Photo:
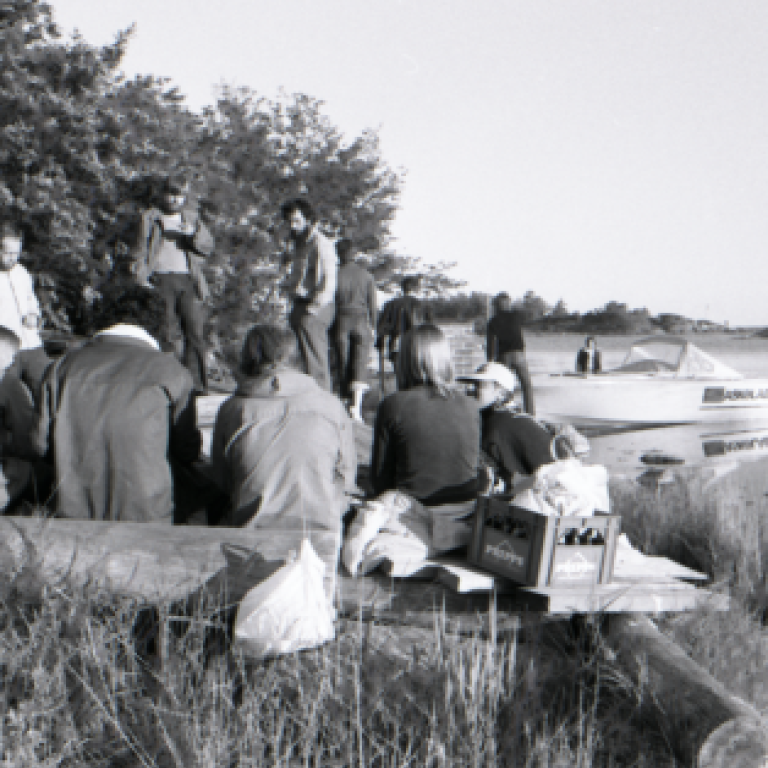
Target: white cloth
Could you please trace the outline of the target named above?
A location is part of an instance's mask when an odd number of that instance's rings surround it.
[[[23,325],[23,318],[28,315],[40,316],[40,306],[34,291],[33,281],[30,275],[24,267],[18,263],[9,270],[0,270],[0,326],[4,326],[14,332],[21,339],[21,349],[31,349],[40,347],[42,343],[38,330],[34,328],[28,328]]]
[[[133,338],[145,342],[160,352],[160,344],[149,333],[140,327],[130,324],[124,324],[120,323],[98,332],[95,336],[119,336]]]
[[[515,495],[513,505],[538,513],[553,516],[592,516],[596,511],[610,512],[607,469],[601,465],[586,465],[576,458],[571,458],[545,465],[539,468],[534,475],[530,486]]]

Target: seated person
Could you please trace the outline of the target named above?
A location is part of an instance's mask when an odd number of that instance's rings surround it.
[[[481,409],[482,429],[482,450],[490,462],[496,476],[511,490],[514,475],[533,475],[538,468],[555,460],[552,433],[528,414],[517,412],[511,408],[516,381],[514,373],[501,363],[490,362],[480,366],[475,373],[461,378],[474,384],[474,394]]]
[[[478,474],[480,446],[480,421],[476,403],[455,388],[449,343],[437,326],[422,325],[406,333],[402,338],[396,365],[397,391],[381,401],[375,419],[371,468],[371,482],[376,496],[388,490],[401,490],[427,506],[470,501],[475,498],[479,490]]]
[[[35,421],[35,410],[31,392],[11,369],[21,344],[20,339],[13,330],[0,325],[0,512],[11,512],[13,506],[34,484],[33,466],[31,462],[18,457],[31,458],[32,451],[29,440]]]
[[[356,492],[355,480],[357,465],[353,425],[340,400],[320,386],[313,377],[304,373],[296,336],[291,330],[268,325],[256,325],[248,334],[243,346],[241,372],[245,378],[234,395],[224,402],[217,415],[211,446],[213,474],[220,486],[230,496],[232,512],[223,522],[228,525],[256,527],[313,528],[340,531],[343,516],[348,506],[347,493]]]
[[[585,345],[578,351],[576,362],[576,372],[583,373],[597,373],[602,370],[601,361],[601,354],[596,345],[596,339],[592,336],[588,336],[585,340]]]
[[[164,318],[165,307],[162,296],[147,288],[135,287],[102,300],[95,327],[103,327],[109,322],[117,324],[105,328],[82,346],[72,350],[51,364],[43,382],[33,446],[38,456],[49,456],[55,468],[55,510],[60,516],[98,520],[172,523],[174,512],[174,488],[172,480],[172,462],[188,465],[199,457],[201,438],[195,423],[192,374],[171,355],[161,351],[157,336]]]

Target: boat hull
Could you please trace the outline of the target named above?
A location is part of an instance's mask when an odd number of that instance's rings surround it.
[[[734,380],[661,378],[657,375],[574,375],[573,374],[534,376],[533,382],[537,416],[543,419],[580,425],[641,427],[648,426],[720,422],[749,424],[768,423],[768,379],[738,379]]]

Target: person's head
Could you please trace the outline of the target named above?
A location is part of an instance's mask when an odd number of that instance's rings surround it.
[[[596,345],[595,337],[591,336],[587,336],[585,340],[585,346],[588,348],[594,349]]]
[[[408,331],[402,336],[396,363],[396,377],[398,389],[405,390],[422,385],[430,386],[440,394],[445,395],[452,389],[454,382],[454,375],[449,342],[440,329],[433,325],[422,325]]]
[[[92,323],[93,331],[101,331],[118,324],[128,324],[141,327],[156,339],[160,339],[166,310],[164,298],[156,291],[145,287],[135,285],[129,287],[119,286],[103,289],[101,298],[94,303],[94,313]]]
[[[313,209],[309,202],[302,198],[297,198],[288,201],[281,206],[281,214],[283,219],[289,224],[292,235],[297,236],[306,233],[315,221],[315,214]]]
[[[21,342],[19,338],[14,331],[4,326],[0,326],[0,379],[5,372],[12,364],[16,355],[20,348]]]
[[[10,270],[18,261],[22,251],[23,236],[20,227],[16,224],[7,220],[0,227],[0,268],[3,270]]]
[[[299,369],[300,361],[297,340],[295,334],[291,329],[267,324],[261,324],[253,327],[248,333],[243,345],[241,360],[241,372],[248,377],[256,377],[276,367],[286,367]]]
[[[461,377],[461,381],[468,381],[472,386],[471,395],[477,399],[481,408],[496,405],[506,404],[513,400],[517,380],[512,371],[501,363],[489,362],[480,366],[475,373]]]
[[[336,243],[336,250],[341,266],[353,262],[357,253],[357,249],[350,240],[346,238],[343,238]]]
[[[178,213],[183,209],[186,203],[189,192],[189,184],[185,176],[181,174],[175,173],[168,176],[165,180],[162,191],[162,205],[166,213]]]
[[[420,280],[418,276],[413,275],[404,277],[401,283],[401,289],[404,295],[409,295],[414,294],[418,291],[420,284]]]
[[[493,305],[496,312],[506,312],[511,310],[512,306],[512,302],[509,294],[505,292],[498,293],[493,300]]]

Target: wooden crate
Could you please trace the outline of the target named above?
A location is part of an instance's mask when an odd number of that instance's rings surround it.
[[[528,587],[566,586],[590,584],[606,584],[611,580],[621,517],[608,515],[571,517],[547,516],[514,506],[505,497],[482,497],[478,499],[468,557],[470,562],[493,573]],[[590,543],[577,534],[591,528]]]

